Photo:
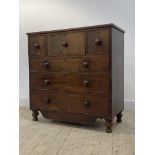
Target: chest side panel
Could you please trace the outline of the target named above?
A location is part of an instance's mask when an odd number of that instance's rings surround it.
[[[118,30],[114,28],[112,28],[112,115],[114,116],[118,113],[122,111],[123,111],[124,107],[124,33],[123,33]]]

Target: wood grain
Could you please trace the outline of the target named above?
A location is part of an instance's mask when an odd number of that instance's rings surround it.
[[[64,75],[59,74],[41,73],[31,73],[31,77],[30,81],[31,85],[31,89],[48,89],[58,91],[64,91],[83,92],[91,92],[102,93],[105,95],[109,96],[110,94],[110,79],[108,75],[99,75],[81,74],[62,74]]]
[[[60,56],[65,55],[63,56],[78,55],[85,55],[85,37],[84,32],[71,32],[67,33],[58,33],[50,34],[48,35],[47,44],[47,48],[48,56]],[[63,43],[66,43],[67,47],[66,45],[64,48]]]
[[[93,94],[93,95],[89,93],[80,93],[80,94],[69,92],[62,92],[56,93],[51,91],[45,90],[32,90],[31,93],[31,103],[36,109],[45,110],[52,110],[59,111],[64,112],[62,111],[68,112],[79,113],[83,113],[91,115],[99,115],[110,116],[109,110],[110,111],[109,101],[109,97],[105,97],[101,94]],[[84,103],[88,101],[88,105]],[[48,101],[46,100],[49,99]],[[60,97],[61,95],[61,99]]]
[[[110,41],[110,30],[108,29],[99,29],[95,30],[89,30],[87,33],[88,37],[87,41],[88,41],[87,45],[88,43],[88,54],[104,54],[109,53]],[[95,41],[98,41],[96,40],[100,41],[100,44],[96,44]]]
[[[32,57],[39,57],[37,58],[42,57],[46,56],[45,55],[45,47],[46,49],[45,44],[45,36],[41,35],[43,36],[37,35],[35,36],[33,36],[29,37],[29,56]]]
[[[42,113],[44,117],[54,119],[84,124],[95,120],[98,118],[103,118],[107,121],[105,124],[107,128],[106,130],[108,133],[112,133],[113,118],[117,115],[117,122],[121,122],[122,112],[124,109],[124,31],[114,24],[109,24],[105,25],[102,25],[71,29],[59,30],[34,33],[28,33],[29,66],[30,94],[30,108],[33,112],[33,120],[38,120],[38,110]]]
[[[64,59],[64,57],[47,58],[41,59],[31,59],[30,62],[30,71],[33,72],[49,72],[64,73],[62,72],[75,73],[79,72],[88,73],[92,73],[92,72],[96,73],[101,72],[99,73],[104,73],[108,74],[109,72],[109,55],[106,55],[102,56],[94,56],[76,57],[69,57],[66,59]],[[84,66],[85,61],[86,62],[88,63],[88,66]],[[45,63],[48,63],[48,66],[45,65]]]

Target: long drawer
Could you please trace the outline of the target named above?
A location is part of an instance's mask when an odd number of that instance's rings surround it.
[[[62,92],[58,92],[56,93],[51,91],[43,90],[31,90],[31,105],[38,109],[51,111],[50,110],[62,111],[80,113],[85,113],[103,115],[108,115],[110,112],[110,108],[109,97],[104,97],[103,95],[99,94],[80,93]]]
[[[50,58],[38,59],[30,59],[30,71],[33,72],[47,72],[45,71],[54,72],[91,72],[100,72],[109,73],[109,55],[106,55],[102,56],[98,56],[90,57],[92,56],[80,57],[69,57],[65,58],[61,57]]]
[[[109,95],[110,93],[110,79],[109,75],[99,75],[81,74],[61,74],[39,73],[31,73],[30,85],[31,89],[47,89],[54,90],[79,92],[91,92],[102,93],[105,95]]]

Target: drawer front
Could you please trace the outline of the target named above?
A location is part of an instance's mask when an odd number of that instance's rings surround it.
[[[45,36],[41,36],[37,35],[38,36],[30,36],[29,39],[29,56],[32,57],[44,57],[45,55]]]
[[[31,90],[31,105],[36,108],[38,108],[44,110],[51,110],[62,111],[79,113],[83,113],[107,115],[110,114],[110,110],[109,97],[105,97],[101,95],[93,94],[84,94],[80,93],[80,94],[64,92],[57,92],[57,93],[44,90]]]
[[[88,54],[104,54],[109,53],[110,45],[110,30],[108,29],[99,29],[97,30],[91,30],[87,32],[87,35],[88,39],[87,37],[88,50]]]
[[[79,55],[85,55],[85,36],[84,32],[69,32],[67,33],[53,33],[49,35],[48,36],[47,46],[48,52],[48,56],[65,56],[63,57],[74,55],[78,56]]]
[[[42,72],[46,71],[55,72],[91,72],[100,72],[109,73],[109,56],[107,55],[103,56],[97,56],[91,57],[73,58],[69,58],[65,60],[66,59],[61,58],[57,58],[53,59],[49,58],[45,59],[31,59],[30,62],[30,71]]]
[[[63,58],[51,59],[47,58],[45,59],[31,59],[30,62],[30,71],[33,72],[58,72],[62,73],[60,72],[65,72],[66,70],[66,65],[67,65],[65,60]]]
[[[109,95],[110,87],[110,81],[109,76],[101,75],[83,75],[77,74],[79,75],[74,74],[70,75],[68,74],[64,75],[56,74],[45,74],[35,73],[31,73],[31,79],[30,81],[31,85],[31,89],[44,89],[59,90],[64,91],[83,92],[91,92],[102,93],[106,95]]]

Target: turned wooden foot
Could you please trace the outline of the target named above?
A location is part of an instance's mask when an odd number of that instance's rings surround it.
[[[37,110],[32,110],[33,121],[38,121],[38,117],[39,113]]]
[[[118,124],[119,123],[122,122],[122,112],[121,112],[116,115],[117,119]]]
[[[107,133],[112,133],[112,131],[111,127],[113,126],[112,119],[106,119],[105,126],[107,127],[106,130]]]

